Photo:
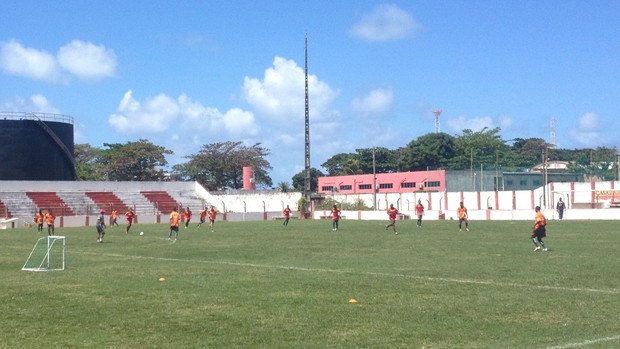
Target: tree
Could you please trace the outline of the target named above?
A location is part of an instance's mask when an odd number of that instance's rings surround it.
[[[162,168],[167,165],[165,154],[173,154],[173,152],[162,147],[154,145],[147,140],[142,139],[136,142],[128,142],[124,145],[119,143],[113,144],[103,143],[108,149],[102,151],[100,162],[104,169],[107,180],[114,181],[151,181],[162,180],[165,178]]]
[[[329,176],[336,176],[356,174],[361,174],[359,155],[351,153],[341,153],[333,156],[326,161],[320,166],[326,169]]]
[[[455,154],[455,137],[444,133],[430,133],[410,142],[406,147],[401,150],[400,169],[407,171],[420,171],[428,169],[435,169],[444,168],[448,165]]]
[[[251,166],[254,170],[254,183],[258,186],[262,185],[271,187],[273,183],[267,172],[272,169],[270,163],[264,158],[270,154],[269,150],[261,146],[261,142],[248,147],[239,141],[234,142],[228,141],[226,142],[220,142],[203,145],[197,154],[186,156],[189,161],[183,164],[177,165],[173,167],[183,178],[190,180],[195,180],[210,190],[217,190],[221,188],[228,187],[235,189],[241,188],[243,184],[243,166]]]
[[[397,158],[397,152],[383,147],[375,147],[373,148],[368,148],[356,149],[359,159],[359,167],[362,173],[368,174],[369,173],[373,173],[373,166],[374,168],[374,173],[392,173],[398,171]]]
[[[104,168],[101,162],[102,150],[98,148],[94,148],[87,144],[74,144],[74,159],[77,178],[76,179],[80,181],[101,181],[106,179],[105,177]]]
[[[292,177],[293,187],[295,190],[304,192],[305,187],[305,170],[301,171]],[[318,178],[325,175],[319,170],[315,168],[310,168],[310,192],[317,192],[318,182]]]
[[[500,128],[489,129],[485,126],[482,130],[475,132],[469,129],[463,130],[463,134],[455,139],[455,156],[450,162],[448,169],[464,169],[469,168],[475,164],[481,164],[489,166],[494,166],[497,162],[498,154],[502,152],[508,152],[509,148],[499,135]]]

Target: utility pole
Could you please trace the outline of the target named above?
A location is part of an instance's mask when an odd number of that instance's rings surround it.
[[[373,202],[374,210],[377,210],[377,196],[376,198],[377,193],[377,189],[376,172],[376,167],[375,152],[375,148],[374,146],[372,151],[373,167]]]
[[[304,191],[304,196],[306,200],[306,205],[304,215],[305,219],[309,216],[310,212],[311,200],[311,190],[310,186],[311,182],[310,173],[310,137],[309,114],[309,104],[308,81],[308,45],[307,34],[306,32],[305,43],[305,168]]]

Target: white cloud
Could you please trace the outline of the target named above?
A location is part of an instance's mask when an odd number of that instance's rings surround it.
[[[19,112],[32,112],[47,113],[60,114],[60,110],[53,106],[51,102],[42,94],[34,94],[27,100],[21,97],[16,97],[12,100],[6,101],[3,106],[4,111]]]
[[[296,119],[303,119],[305,102],[305,74],[303,69],[292,60],[288,60],[281,57],[274,57],[273,67],[266,69],[263,79],[244,77],[243,96],[259,114],[275,121],[288,121]],[[338,93],[327,84],[321,81],[314,75],[309,75],[308,79],[309,91],[309,101],[311,108],[311,118],[326,116],[331,103]]]
[[[357,98],[352,101],[352,107],[355,112],[365,115],[386,113],[391,110],[393,103],[394,96],[393,95],[393,90],[389,88],[379,88],[369,92],[369,94],[362,98]]]
[[[462,115],[455,118],[449,119],[446,122],[450,130],[458,134],[459,134],[465,129],[469,129],[475,132],[480,131],[486,127],[490,129],[497,127],[494,122],[492,118],[488,116],[468,118]]]
[[[207,107],[184,94],[175,99],[164,94],[160,94],[154,97],[139,101],[133,97],[133,93],[130,89],[124,95],[115,114],[110,115],[108,122],[116,132],[128,135],[136,135],[169,133],[176,137],[175,132],[180,131],[186,136],[178,136],[188,140],[203,132],[220,136],[230,135],[237,136],[247,136],[255,135],[259,129],[255,122],[254,115],[250,112],[235,108],[223,113],[214,108]]]
[[[25,47],[20,43],[13,40],[12,41],[0,44],[0,68],[8,74],[25,77],[37,80],[52,82],[59,82],[61,79],[61,72],[58,64],[54,56],[47,52]]]
[[[350,34],[356,37],[372,41],[390,41],[404,38],[413,34],[422,27],[409,12],[403,10],[397,6],[392,4],[381,4],[374,9],[372,13],[364,16],[350,29]]]
[[[12,41],[0,44],[0,69],[8,74],[14,75],[47,82],[66,83],[71,76],[88,81],[95,81],[114,76],[116,72],[117,58],[113,51],[105,48],[104,46],[78,40],[75,40],[59,49],[57,56],[45,51],[26,47],[13,39]]]
[[[78,40],[73,40],[72,42],[61,47],[58,52],[57,57],[59,63],[62,68],[81,79],[89,81],[96,81],[105,78],[114,76],[116,72],[117,58],[115,54],[112,50],[106,48],[102,45],[95,45],[91,43]]]
[[[605,141],[602,137],[600,130],[600,124],[598,115],[593,112],[589,112],[582,115],[577,122],[577,127],[570,130],[570,137],[582,146],[591,147],[601,145],[605,143]]]

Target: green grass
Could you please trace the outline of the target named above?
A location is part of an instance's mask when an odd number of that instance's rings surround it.
[[[534,252],[529,237],[531,222],[470,222],[471,232],[459,232],[455,221],[425,221],[423,229],[416,229],[414,221],[399,222],[397,236],[376,221],[342,221],[339,232],[331,232],[331,221],[294,221],[286,228],[278,221],[244,222],[218,222],[215,234],[204,228],[181,229],[181,238],[175,243],[168,242],[166,225],[135,225],[127,236],[122,228],[109,228],[104,244],[96,244],[95,227],[57,229],[57,235],[67,236],[67,270],[55,272],[28,272],[20,270],[38,237],[35,229],[0,230],[0,301],[2,312],[0,323],[0,348],[431,348],[620,348],[620,235],[615,221],[550,222],[546,241],[550,252]],[[360,304],[347,304],[354,297]]]

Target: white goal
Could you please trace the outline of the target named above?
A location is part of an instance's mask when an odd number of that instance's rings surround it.
[[[65,269],[66,249],[66,241],[64,236],[50,236],[39,238],[22,269],[26,271],[50,271],[63,270]]]

